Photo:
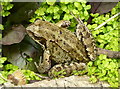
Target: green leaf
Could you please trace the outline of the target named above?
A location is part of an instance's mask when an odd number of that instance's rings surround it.
[[[67,6],[63,5],[62,5],[61,9],[64,11],[66,11],[67,10]]]
[[[88,16],[88,13],[85,9],[84,14],[84,16]]]
[[[105,68],[107,68],[110,64],[108,63],[110,62],[106,60],[108,59],[102,61],[102,62]]]
[[[7,64],[6,66],[5,64],[5,70],[17,70],[18,68],[18,67],[11,64]]]
[[[106,26],[107,31],[113,30],[114,29],[110,26]]]
[[[60,19],[60,15],[58,14],[54,14],[53,18],[56,19]]]
[[[100,44],[99,47],[102,48],[104,47],[104,44]]]
[[[79,11],[75,9],[71,11],[74,13],[72,14],[79,14]]]
[[[94,63],[95,66],[97,66],[101,64],[103,62],[100,60],[96,60]]]
[[[88,75],[91,75],[95,73],[96,71],[96,67],[89,67],[88,70]]]
[[[104,81],[108,79],[108,77],[103,77],[99,79],[102,81]]]
[[[116,12],[116,9],[114,7],[111,12],[113,16]]]
[[[45,10],[47,9],[44,8],[40,8],[36,10],[35,13],[36,14],[38,15],[36,16],[41,16],[45,14]]]
[[[0,30],[4,30],[4,28],[2,24],[0,24]]]
[[[94,63],[90,61],[87,65],[91,67],[93,64]]]
[[[85,10],[89,10],[91,7],[91,5],[88,5],[84,7]]]
[[[33,18],[29,20],[29,21],[33,23],[36,19],[37,18]]]
[[[5,10],[10,10],[13,6],[13,4],[8,4],[7,9]]]
[[[57,13],[59,11],[59,7],[55,6],[57,7],[54,7],[54,13]]]
[[[2,66],[4,65],[0,63],[0,68],[4,67]]]
[[[65,14],[63,18],[65,20],[69,20],[73,18],[73,16],[69,14]]]
[[[44,18],[48,21],[51,21],[52,19],[52,17],[50,16],[48,16]]]
[[[99,25],[96,24],[92,24],[94,25],[91,25],[93,29],[97,27]],[[98,31],[99,33],[99,30]]]
[[[91,31],[91,27],[92,27],[89,23],[87,26],[89,30],[90,29]]]
[[[102,70],[102,74],[105,75],[106,75],[107,71],[106,70]]]
[[[2,15],[3,17],[7,16],[11,13],[7,11],[5,13],[3,10]]]
[[[54,13],[54,8],[55,7],[51,6],[47,9],[47,13]]]
[[[99,59],[102,60],[107,58],[107,56],[103,54],[100,54]]]
[[[94,76],[93,76],[89,79],[92,83],[96,83],[97,82],[97,78]]]
[[[27,58],[27,59],[30,63],[33,59],[31,58]]]
[[[79,3],[81,2],[74,2],[74,6],[78,8],[78,10],[82,10],[83,9],[81,4]]]
[[[0,63],[4,63],[7,59],[6,57],[0,57]]]
[[[112,69],[116,68],[116,63],[112,62],[110,62],[110,63],[107,67],[108,69]]]
[[[89,15],[85,16],[85,20],[86,22],[89,18]]]
[[[50,5],[54,5],[56,1],[57,0],[46,0],[47,4]]]
[[[116,28],[118,26],[118,22],[116,21],[114,21],[113,24],[113,28]]]
[[[80,2],[82,3],[82,7],[84,7],[85,9],[86,5],[86,1],[84,2]]]
[[[60,0],[60,3],[65,4],[69,4],[71,2],[68,0]]]
[[[84,16],[84,15],[83,11],[79,11],[80,17],[82,21],[85,17]]]
[[[99,69],[101,70],[104,69],[104,65],[99,65],[98,68]]]
[[[71,11],[75,9],[74,5],[72,4],[70,4],[67,6],[69,11]]]
[[[6,82],[7,81],[4,81],[0,76],[0,84],[2,84]]]

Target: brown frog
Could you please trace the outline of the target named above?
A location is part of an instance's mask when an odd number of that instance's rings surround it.
[[[44,51],[42,60],[40,60],[39,64],[36,63],[37,68],[40,73],[43,73],[48,72],[49,77],[55,77],[54,72],[58,72],[62,70],[63,70],[66,72],[65,76],[69,76],[70,73],[75,70],[82,70],[86,68],[86,63],[94,58],[95,58],[95,52],[89,51],[91,48],[87,50],[86,49],[87,46],[86,42],[82,42],[86,39],[82,39],[82,36],[76,36],[79,34],[81,34],[81,31],[78,31],[76,35],[70,31],[67,29],[66,28],[69,24],[69,22],[67,21],[62,21],[57,23],[58,24],[53,24],[49,22],[40,20],[37,20],[32,24],[27,27],[27,32],[29,36],[43,47]],[[82,25],[77,25],[77,29],[83,29],[84,27],[82,26],[82,28],[80,27],[78,27]],[[90,52],[91,54],[91,57],[87,55],[90,54]],[[93,42],[89,42],[92,44],[93,44]],[[95,50],[95,47],[91,47],[94,48]],[[86,33],[88,33],[87,30]],[[52,64],[53,62],[54,64],[54,65]],[[60,23],[62,22],[62,24]],[[90,35],[91,37],[91,34]],[[81,39],[78,39],[79,38]]]

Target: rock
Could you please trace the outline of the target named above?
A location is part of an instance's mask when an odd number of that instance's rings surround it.
[[[21,89],[25,87],[57,87],[55,88],[60,87],[66,88],[79,87],[88,87],[92,89],[95,87],[103,88],[104,87],[109,87],[110,85],[108,83],[99,81],[100,82],[94,83],[94,84],[89,82],[89,77],[85,75],[86,76],[72,76],[63,78],[48,80],[44,80],[30,84],[28,84],[20,86],[18,86],[22,88]],[[13,87],[12,89],[14,89]]]

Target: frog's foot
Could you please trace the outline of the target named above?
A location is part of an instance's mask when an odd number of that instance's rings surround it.
[[[49,77],[52,78],[56,78],[57,77],[58,78],[64,76],[70,76],[73,71],[77,71],[84,70],[86,68],[86,64],[85,63],[81,63],[73,62],[71,63],[59,64],[52,67],[48,73]]]
[[[39,73],[43,73],[48,72],[48,71],[51,67],[51,61],[49,57],[50,57],[49,51],[45,50],[43,54],[43,61],[41,62],[42,59],[41,58],[38,65],[35,61],[35,64]]]

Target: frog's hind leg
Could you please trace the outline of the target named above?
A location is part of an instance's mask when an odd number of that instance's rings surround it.
[[[59,64],[52,67],[48,73],[49,77],[52,78],[56,78],[57,76],[57,78],[61,76],[70,76],[73,71],[77,71],[84,70],[86,68],[86,64],[85,63],[71,62],[72,63]]]
[[[79,24],[77,25],[76,34],[77,38],[84,44],[89,58],[92,60],[95,60],[96,58],[96,47],[94,39],[91,33],[88,29],[84,24]]]
[[[95,41],[91,33],[91,32],[83,22],[80,18],[76,18],[72,12],[71,11],[71,15],[75,18],[78,23],[76,31],[76,35],[77,37],[85,46],[88,56],[91,60],[95,60],[96,58],[96,48]]]

